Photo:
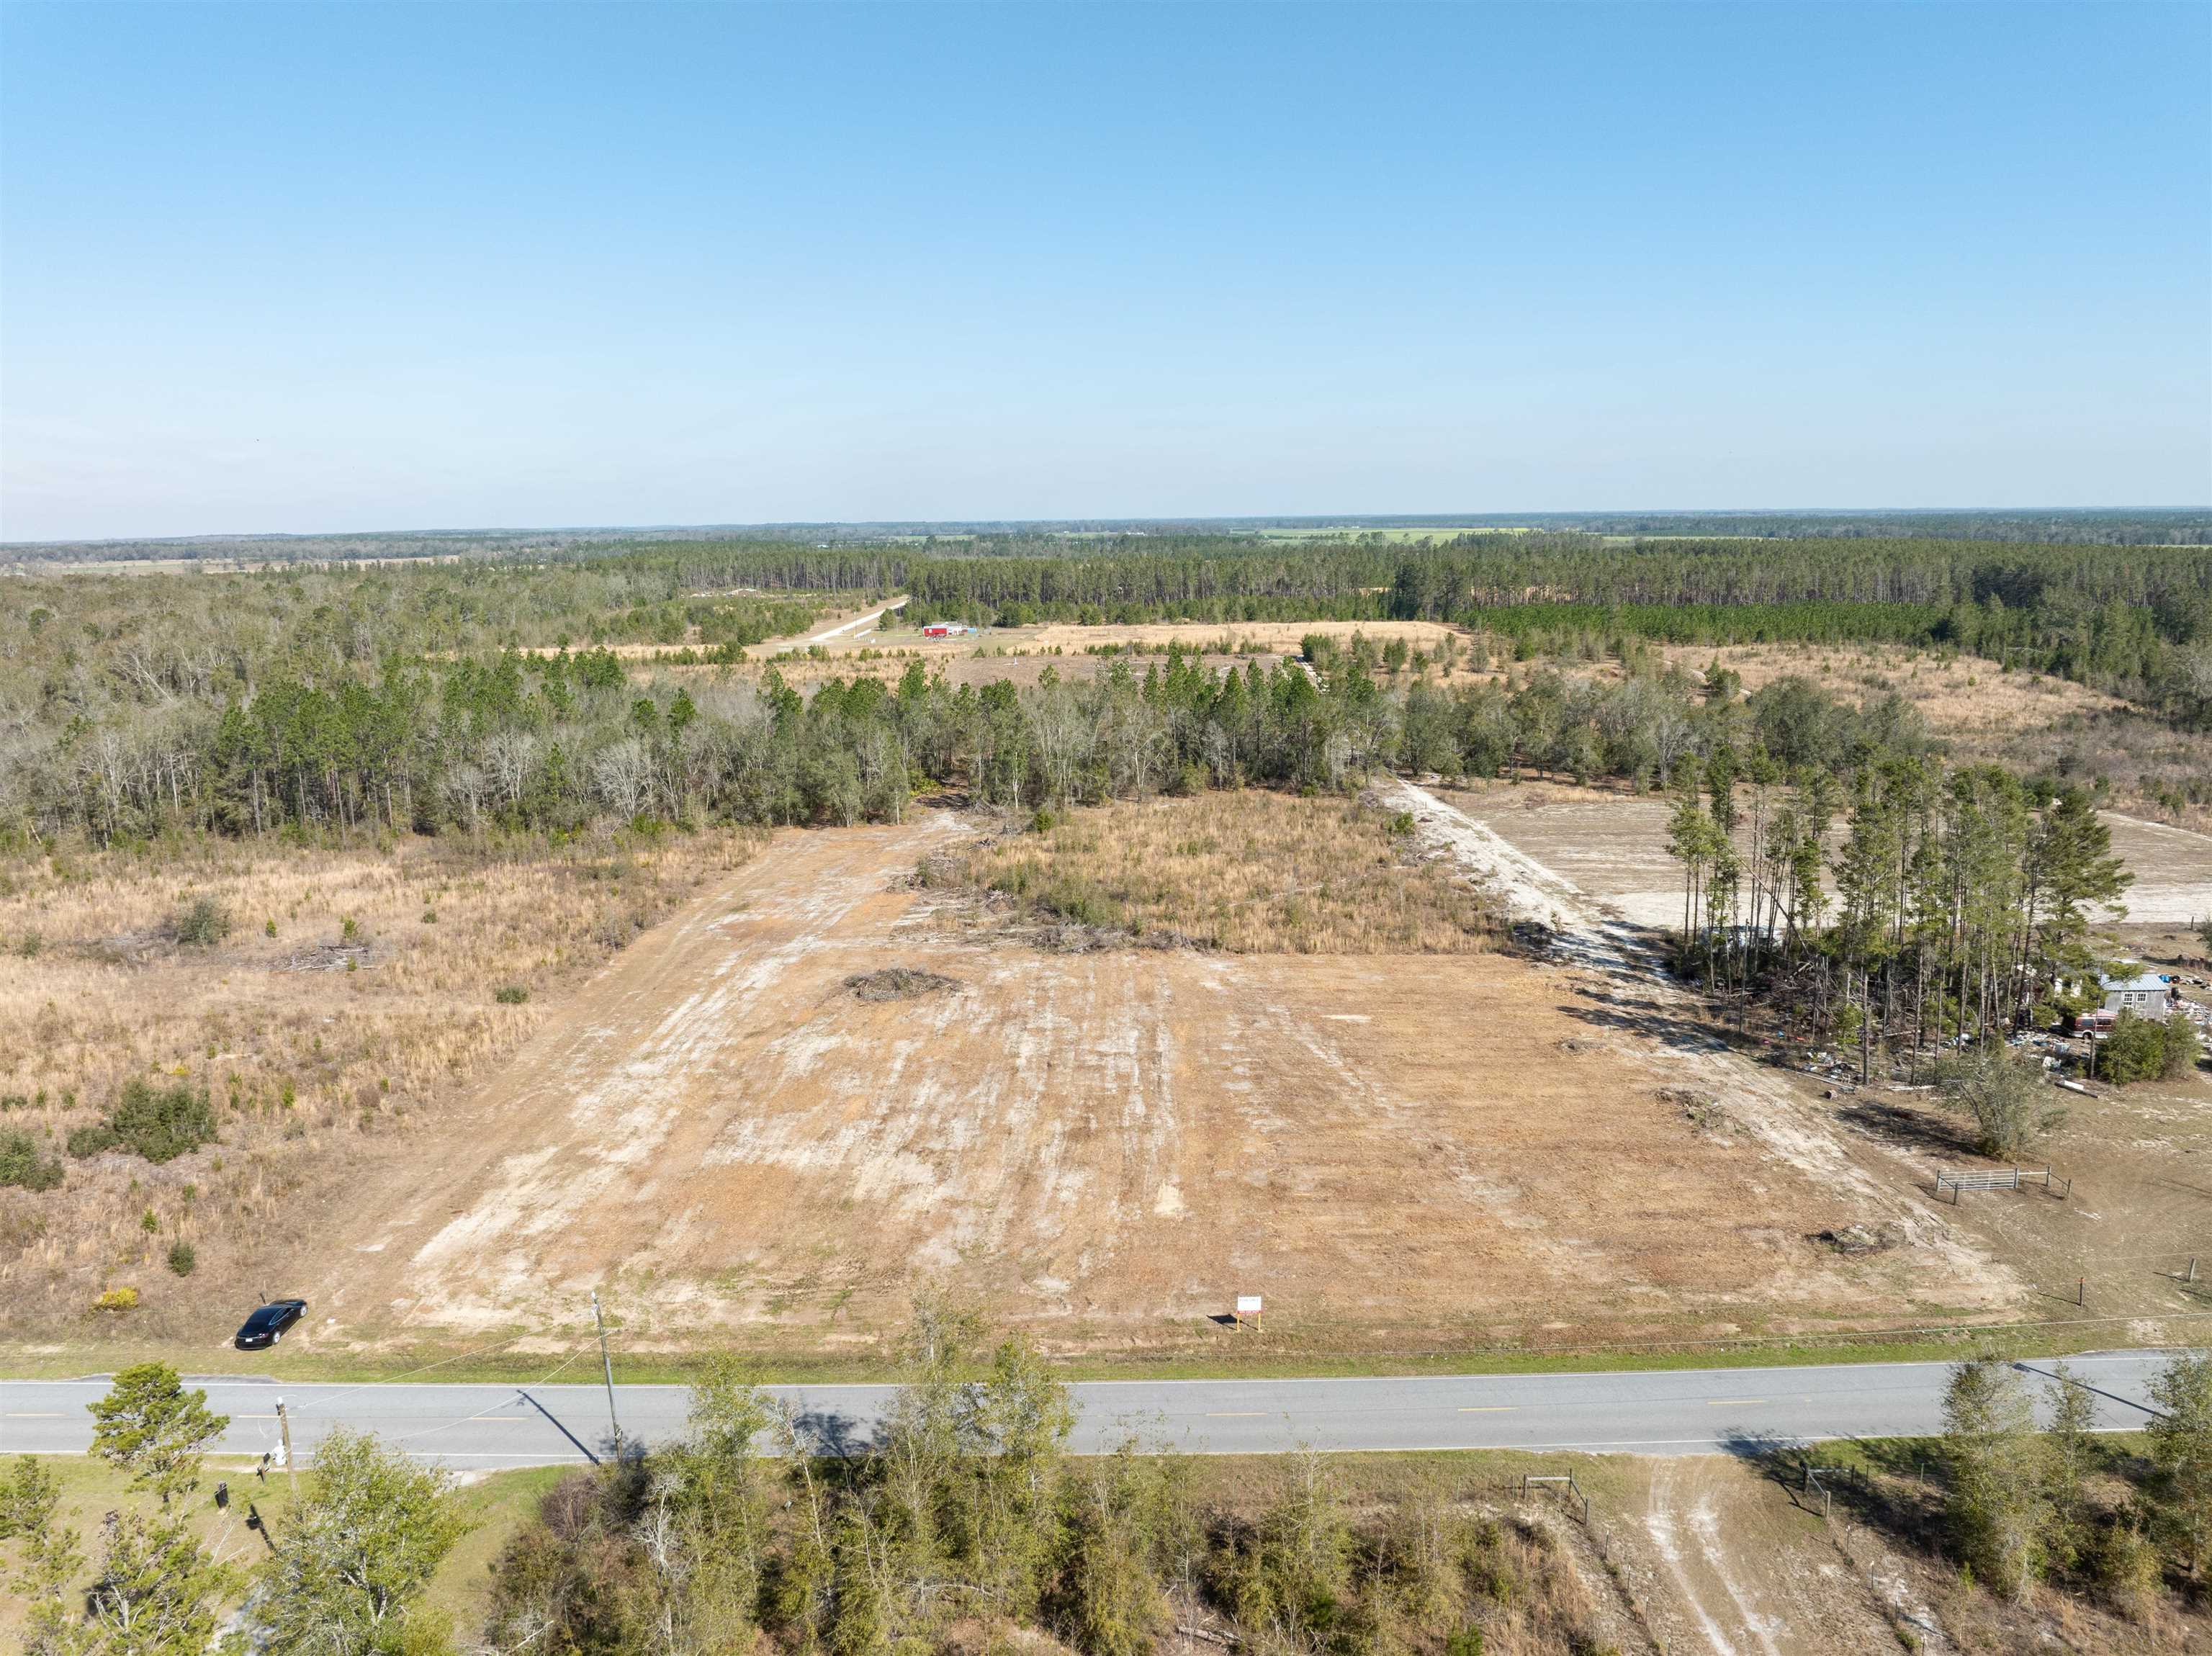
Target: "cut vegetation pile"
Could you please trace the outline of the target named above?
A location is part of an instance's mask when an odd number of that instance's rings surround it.
[[[1406,825],[1390,814],[1343,801],[1244,789],[1182,800],[1118,802],[1058,819],[1041,813],[1031,832],[925,864],[923,883],[962,885],[1012,899],[1036,917],[1144,939],[1161,937],[1238,954],[1346,955],[1482,952],[1494,946],[1500,930],[1486,897],[1443,865],[1419,862]]]
[[[957,988],[959,980],[946,975],[924,970],[894,968],[847,977],[844,986],[863,1002],[879,1003],[915,999]]]

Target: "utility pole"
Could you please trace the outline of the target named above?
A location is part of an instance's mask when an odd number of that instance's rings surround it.
[[[280,1426],[280,1432],[284,1463],[292,1493],[296,1498],[297,1488],[296,1471],[295,1465],[289,1417],[283,1400],[279,1397],[276,1401],[276,1410]]]
[[[622,1435],[616,1410],[615,1394],[603,1315],[596,1289],[592,1289],[591,1297],[602,1356],[605,1379],[611,1422],[617,1461],[621,1458]]]

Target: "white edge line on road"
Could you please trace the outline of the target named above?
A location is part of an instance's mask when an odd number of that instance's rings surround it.
[[[1229,1377],[1073,1380],[1067,1384],[1077,1391],[1101,1391],[1114,1387],[1340,1386],[1473,1383],[1508,1384],[1577,1379],[1654,1380],[1670,1376],[1778,1374],[1846,1374],[1863,1377],[1887,1370],[1952,1368],[1956,1360],[1916,1360],[1911,1362],[1777,1366],[1762,1368],[1579,1370],[1344,1376]],[[270,1376],[183,1376],[185,1384],[207,1387],[230,1386],[283,1386],[289,1392],[346,1392],[373,1389],[398,1392],[491,1388],[512,1391],[511,1384],[495,1381],[287,1381]],[[2172,1347],[2107,1355],[2025,1357],[2017,1362],[2064,1362],[2075,1368],[2096,1364],[2126,1364],[2166,1358],[2198,1348]],[[830,1393],[898,1391],[901,1381],[870,1382],[764,1382],[761,1389],[784,1393]],[[106,1379],[15,1380],[0,1377],[0,1386],[71,1386],[105,1392],[112,1383]],[[616,1382],[617,1393],[690,1393],[690,1386],[675,1382]],[[600,1391],[600,1386],[580,1380],[532,1388],[550,1392]]]

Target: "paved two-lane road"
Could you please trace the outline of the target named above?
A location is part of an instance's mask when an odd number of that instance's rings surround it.
[[[1109,1448],[1128,1435],[1204,1453],[1275,1453],[1302,1447],[1334,1451],[1498,1448],[1668,1454],[1704,1453],[1751,1441],[1929,1435],[1939,1430],[1947,1365],[1917,1363],[1467,1377],[1088,1382],[1073,1387],[1079,1414],[1073,1447],[1084,1452]],[[398,1384],[331,1385],[222,1378],[200,1380],[212,1408],[232,1417],[218,1451],[258,1455],[278,1443],[277,1398],[290,1413],[295,1452],[305,1455],[333,1425],[366,1429],[411,1453],[465,1469],[578,1462],[605,1450],[610,1436],[606,1396],[600,1386]],[[0,1382],[0,1452],[82,1453],[91,1441],[88,1404],[106,1390],[104,1380]],[[2068,1359],[2074,1373],[2097,1391],[2097,1425],[2106,1429],[2137,1429],[2148,1420],[2147,1386],[2169,1354],[2120,1351]],[[892,1392],[884,1386],[769,1387],[826,1435],[865,1441]],[[687,1394],[681,1386],[619,1386],[616,1392],[624,1434],[655,1443],[683,1430]]]

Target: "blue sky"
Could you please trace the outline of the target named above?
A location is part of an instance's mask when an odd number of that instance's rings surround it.
[[[2212,7],[2192,5],[1075,6],[86,5],[11,3],[0,15],[0,537],[778,520],[1856,506],[2204,504],[2212,486]]]

